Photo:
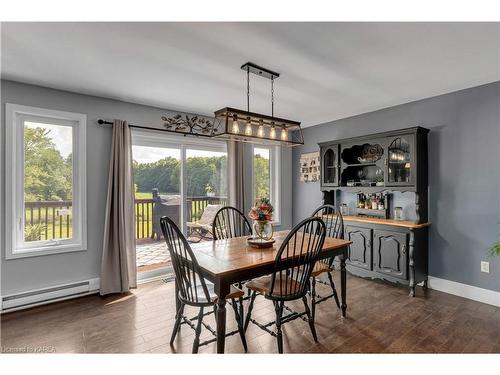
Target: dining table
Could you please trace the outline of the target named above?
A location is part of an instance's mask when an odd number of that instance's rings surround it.
[[[262,248],[251,247],[247,242],[247,237],[238,237],[211,241],[207,241],[190,244],[204,278],[213,283],[217,295],[216,326],[217,353],[224,353],[226,333],[226,296],[229,292],[231,285],[271,274],[273,270],[275,259],[281,245],[289,232],[288,230],[275,232],[273,237],[275,241],[272,247]],[[340,261],[341,299],[341,315],[345,319],[347,307],[346,267],[345,262],[348,255],[348,247],[353,242],[346,240],[326,237],[319,258],[322,259],[333,257],[338,257]]]

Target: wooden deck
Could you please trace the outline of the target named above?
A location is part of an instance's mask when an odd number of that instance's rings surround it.
[[[137,272],[144,272],[159,268],[168,266],[170,263],[170,258],[166,244],[163,239],[159,241],[155,240],[142,240],[137,242],[136,247],[136,252]]]

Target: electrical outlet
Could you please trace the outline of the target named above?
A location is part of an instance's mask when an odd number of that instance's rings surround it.
[[[489,273],[489,262],[483,261],[481,261],[481,272]]]

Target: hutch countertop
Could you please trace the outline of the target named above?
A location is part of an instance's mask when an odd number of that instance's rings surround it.
[[[401,220],[386,219],[380,218],[375,218],[356,216],[343,216],[344,221],[355,222],[360,222],[365,223],[385,225],[401,227],[412,229],[416,229],[426,227],[432,224],[429,222],[417,224],[411,221]]]

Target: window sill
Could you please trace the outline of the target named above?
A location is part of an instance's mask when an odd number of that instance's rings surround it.
[[[66,244],[68,245],[51,246],[32,248],[18,249],[14,251],[7,251],[5,256],[6,260],[25,258],[34,257],[67,253],[86,251],[87,247],[80,244]]]

